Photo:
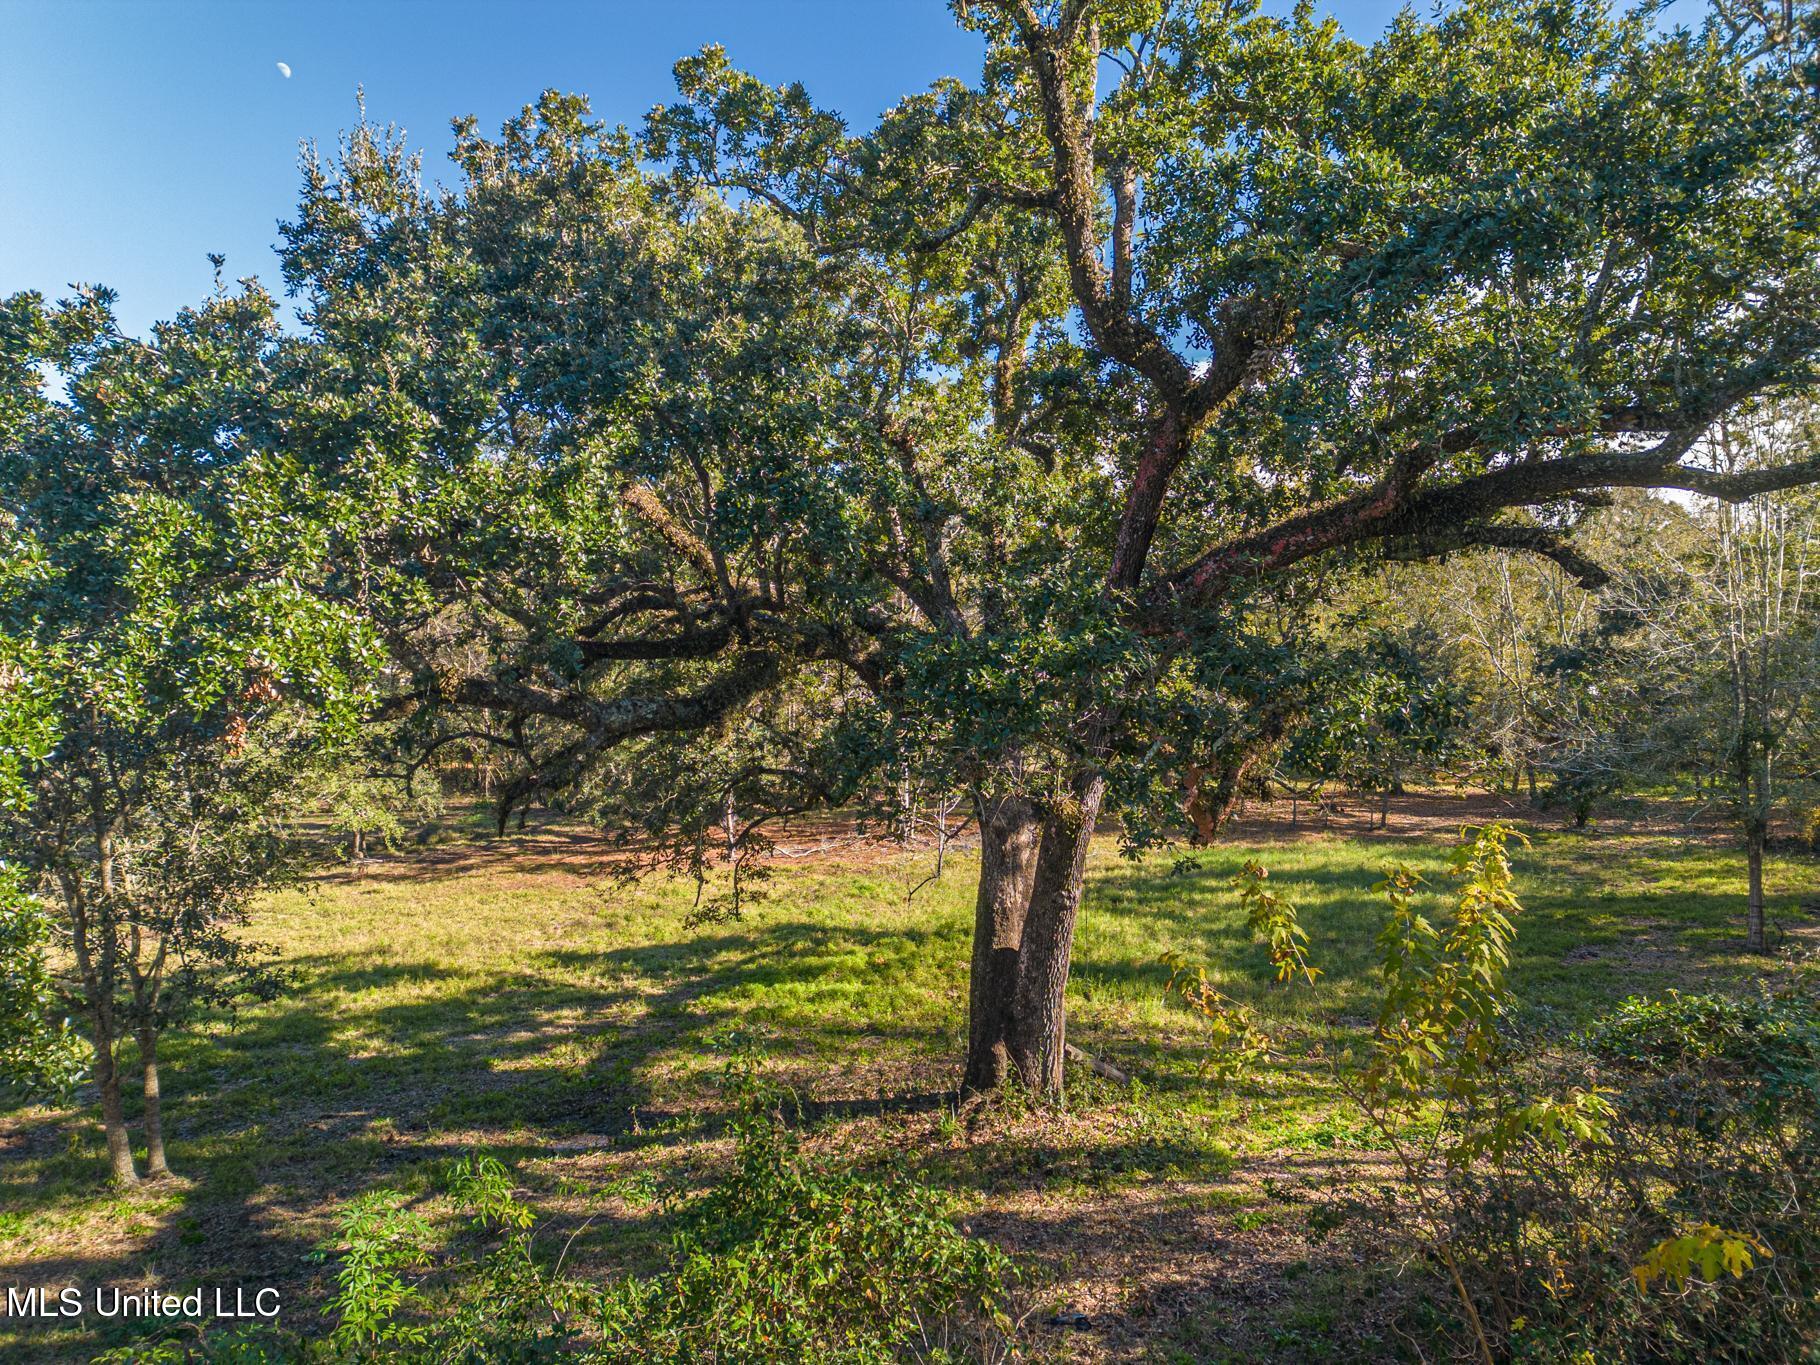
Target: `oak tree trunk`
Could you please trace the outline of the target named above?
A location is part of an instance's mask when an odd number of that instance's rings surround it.
[[[1020,797],[981,802],[982,854],[970,991],[969,1049],[962,1094],[981,1094],[1013,1081],[1043,1100],[1061,1098],[1065,1036],[1064,997],[1088,849],[1104,792],[1104,780],[1094,773],[1078,778],[1066,800],[1042,809]]]
[[[1184,808],[1195,830],[1190,841],[1199,847],[1213,843],[1235,812],[1241,795],[1243,781],[1254,761],[1255,751],[1247,751],[1235,760],[1219,767],[1212,783],[1207,782],[1215,771],[1196,765],[1189,765],[1186,780],[1188,799]]]
[[[1291,706],[1265,711],[1255,734],[1243,747],[1212,767],[1188,765],[1186,783],[1187,793],[1186,812],[1196,831],[1190,841],[1197,845],[1211,844],[1231,819],[1249,785],[1255,784],[1257,796],[1268,800],[1268,768],[1263,762],[1282,742],[1299,710]],[[1208,778],[1217,774],[1210,785]]]
[[[1040,831],[1035,805],[1022,797],[992,798],[976,798],[982,848],[970,977],[968,1055],[962,1089],[964,1094],[984,1094],[998,1089],[1012,1079],[1011,1044],[1012,1009],[1024,923],[1032,889]]]
[[[1104,778],[1095,773],[1076,781],[1070,801],[1045,813],[1035,875],[1020,955],[1012,1034],[1012,1059],[1025,1086],[1043,1099],[1059,1101],[1062,1096],[1065,1026],[1064,997],[1088,851],[1104,792]]]

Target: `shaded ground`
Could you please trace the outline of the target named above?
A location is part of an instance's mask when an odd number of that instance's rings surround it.
[[[1206,962],[1216,983],[1309,1043],[1357,1041],[1373,1011],[1373,939],[1383,915],[1367,889],[1393,857],[1435,872],[1460,825],[1518,813],[1491,798],[1397,797],[1385,832],[1367,830],[1368,803],[1291,823],[1255,810],[1193,869],[1177,870],[1181,850],[1126,862],[1109,841],[1095,855],[1070,990],[1071,1038],[1142,1078],[1134,1092],[1079,1074],[1068,1114],[951,1113],[976,855],[956,847],[943,880],[926,886],[933,850],[861,842],[848,822],[822,820],[783,831],[768,897],[738,923],[686,928],[695,888],[659,877],[630,886],[609,875],[619,852],[582,832],[548,824],[496,841],[469,832],[321,877],[308,892],[274,897],[255,926],[298,976],[292,997],[171,1045],[166,1101],[174,1163],[189,1179],[125,1196],[104,1189],[99,1137],[85,1117],[32,1111],[0,1116],[0,1283],[279,1284],[289,1320],[304,1323],[326,1294],[329,1268],[317,1254],[339,1202],[383,1183],[427,1188],[433,1162],[479,1147],[508,1163],[547,1222],[551,1246],[574,1236],[568,1266],[602,1274],[655,1265],[667,1231],[653,1209],[654,1181],[703,1181],[723,1162],[710,1040],[729,1024],[761,1030],[806,1104],[813,1148],[864,1165],[902,1157],[957,1194],[969,1229],[1013,1249],[1031,1270],[1032,1352],[1059,1360],[1371,1359],[1395,1352],[1383,1323],[1411,1286],[1305,1227],[1331,1185],[1382,1179],[1368,1133],[1315,1066],[1223,1092],[1201,1078],[1196,1022],[1161,999],[1164,951]],[[1576,834],[1542,827],[1518,867],[1525,904],[1515,982],[1526,1000],[1564,1024],[1589,1018],[1626,993],[1733,980],[1765,965],[1738,952],[1742,876],[1723,841],[1659,807]],[[1274,990],[1225,882],[1255,854],[1298,905],[1326,975],[1316,992]],[[1787,942],[1820,924],[1820,879],[1813,861],[1781,856],[1770,864],[1771,918]],[[140,1329],[80,1324],[21,1330],[0,1320],[0,1349],[20,1359],[74,1359]]]

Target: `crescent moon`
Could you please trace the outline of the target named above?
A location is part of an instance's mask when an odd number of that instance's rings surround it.
[[[287,63],[280,61],[276,63],[276,67],[281,76],[286,79],[290,78],[292,74],[292,69]]]

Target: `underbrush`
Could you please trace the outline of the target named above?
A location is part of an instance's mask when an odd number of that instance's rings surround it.
[[[734,1165],[725,1179],[702,1194],[666,1190],[660,1200],[677,1221],[664,1272],[596,1285],[563,1273],[560,1250],[550,1265],[535,1252],[536,1218],[516,1197],[506,1168],[489,1158],[470,1157],[446,1169],[439,1185],[469,1223],[458,1244],[437,1249],[430,1222],[401,1191],[379,1191],[352,1202],[340,1218],[338,1289],[330,1307],[333,1328],[315,1340],[267,1329],[123,1351],[99,1358],[109,1362],[205,1361],[213,1365],[319,1365],[364,1362],[528,1362],[559,1358],[602,1365],[825,1361],[853,1365],[911,1360],[995,1362],[1009,1358],[1015,1329],[1010,1313],[1019,1277],[1010,1261],[994,1247],[957,1230],[947,1198],[898,1170],[876,1180],[822,1166],[804,1153],[789,1114],[796,1097],[764,1075],[762,1053],[735,1039],[722,1071],[722,1085],[733,1106]]]
[[[1536,1036],[1516,1027],[1519,1001],[1506,982],[1521,908],[1506,844],[1523,836],[1495,824],[1468,833],[1451,861],[1451,911],[1434,914],[1432,885],[1410,867],[1392,866],[1377,887],[1392,912],[1379,938],[1382,991],[1371,1047],[1328,1056],[1336,1085],[1355,1105],[1403,1176],[1366,1199],[1343,1197],[1330,1205],[1317,1231],[1343,1222],[1371,1256],[1398,1246],[1436,1292],[1419,1299],[1423,1318],[1407,1333],[1462,1359],[1581,1362],[1820,1361],[1820,1211],[1811,1203],[1820,1173],[1820,1001],[1811,974],[1798,968],[1754,993],[1630,997],[1572,1038]],[[1251,1011],[1212,988],[1205,971],[1175,959],[1169,989],[1206,1020],[1212,1074],[1232,1081],[1285,1054]],[[1279,983],[1315,986],[1321,972],[1295,910],[1254,863],[1233,880],[1252,932],[1266,943]]]
[[[1815,1359],[1820,1333],[1820,1160],[1820,1003],[1810,989],[1794,985],[1749,996],[1699,995],[1627,1000],[1559,1054],[1530,1057],[1476,1097],[1462,1120],[1467,1130],[1522,1137],[1451,1165],[1446,1174],[1446,1239],[1488,1327],[1517,1360],[1764,1362]],[[1525,1121],[1550,1094],[1600,1095],[1605,1111],[1583,1131],[1554,1134]]]

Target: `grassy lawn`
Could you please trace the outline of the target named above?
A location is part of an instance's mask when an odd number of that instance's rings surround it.
[[[1382,836],[1250,826],[1182,872],[1177,851],[1126,862],[1107,839],[1091,871],[1069,996],[1071,1039],[1140,1078],[1130,1090],[1080,1072],[1065,1115],[1033,1115],[1003,1105],[956,1116],[948,1103],[962,1044],[974,857],[951,852],[946,877],[905,896],[929,871],[931,854],[857,847],[780,862],[765,899],[737,923],[687,927],[693,889],[678,881],[617,882],[585,835],[557,826],[494,842],[467,833],[271,899],[255,928],[295,974],[288,996],[168,1045],[167,1120],[179,1182],[128,1195],[106,1190],[99,1130],[86,1117],[27,1110],[0,1117],[0,1277],[9,1283],[278,1284],[291,1322],[307,1322],[333,1271],[317,1254],[338,1202],[382,1183],[426,1188],[433,1163],[473,1148],[489,1150],[512,1167],[576,1269],[650,1267],[666,1236],[650,1196],[655,1180],[702,1181],[722,1162],[711,1039],[731,1024],[759,1030],[804,1102],[815,1148],[865,1165],[902,1158],[957,1194],[970,1230],[999,1240],[1030,1266],[1034,1353],[1062,1359],[1352,1359],[1373,1352],[1369,1309],[1390,1287],[1302,1234],[1311,1191],[1325,1180],[1373,1177],[1370,1135],[1315,1064],[1221,1093],[1200,1077],[1196,1020],[1162,998],[1166,951],[1206,962],[1218,986],[1311,1041],[1359,1042],[1375,1010],[1374,938],[1384,914],[1368,887],[1394,858],[1439,876],[1447,820]],[[1741,861],[1721,845],[1631,826],[1579,834],[1540,831],[1518,861],[1524,903],[1514,983],[1529,1007],[1568,1027],[1628,994],[1736,982],[1768,965],[1743,954]],[[1324,978],[1316,989],[1275,989],[1226,882],[1253,855],[1299,906]],[[131,1325],[98,1335],[0,1322],[0,1349],[22,1358],[67,1359],[132,1337]],[[1771,919],[1798,936],[1815,921],[1816,865],[1790,856],[1770,863]],[[1058,1309],[1089,1314],[1085,1330],[1037,1326]]]

